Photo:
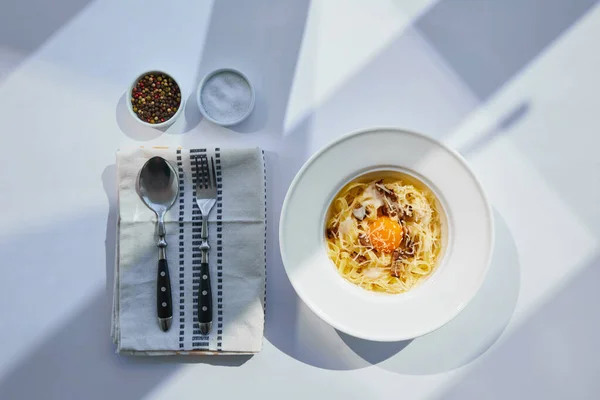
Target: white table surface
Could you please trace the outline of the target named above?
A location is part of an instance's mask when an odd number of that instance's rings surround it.
[[[0,297],[0,399],[103,399],[292,398],[453,399],[476,398],[599,398],[600,276],[600,166],[598,150],[600,143],[600,52],[600,9],[595,0],[529,0],[511,1],[425,0],[249,1],[67,0],[59,2],[24,0],[3,3],[0,15],[0,119],[4,151],[1,164]],[[278,214],[289,183],[304,161],[327,142],[356,129],[380,125],[402,127],[426,133],[460,150],[482,180],[495,210],[497,244],[489,276],[472,303],[452,322],[426,337],[399,343],[373,343],[346,336],[319,320],[296,296],[282,268],[277,242]],[[264,350],[256,356],[166,360],[118,357],[109,338],[109,324],[115,217],[115,150],[122,146],[153,145],[211,146],[260,146],[269,152],[268,305]],[[123,95],[132,78],[145,68],[164,68],[178,78],[187,99],[204,73],[221,66],[236,66],[248,75],[257,88],[257,106],[249,121],[228,131],[201,120],[193,102],[188,102],[183,119],[165,133],[139,127],[125,111]]]

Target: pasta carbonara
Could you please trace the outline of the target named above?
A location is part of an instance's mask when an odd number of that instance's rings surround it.
[[[326,236],[329,256],[342,276],[349,281],[365,289],[381,292],[396,294],[409,290],[431,274],[437,264],[441,251],[441,218],[436,206],[436,199],[430,191],[412,184],[406,179],[391,177],[377,180],[352,182],[340,191],[331,204],[326,224]]]

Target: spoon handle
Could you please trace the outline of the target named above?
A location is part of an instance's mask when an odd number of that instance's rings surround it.
[[[171,287],[169,273],[168,264],[166,259],[159,259],[158,262],[157,291],[157,311],[160,328],[164,331],[168,331],[171,325],[173,316],[172,309]]]

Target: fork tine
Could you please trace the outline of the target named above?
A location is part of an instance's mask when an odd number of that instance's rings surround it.
[[[197,192],[198,192],[200,180],[200,171],[198,163],[198,156],[197,156],[195,157],[194,157],[196,177],[195,181],[196,191]]]
[[[207,177],[210,189],[213,189],[213,179],[212,172],[209,165],[208,164],[208,157],[207,160]]]
[[[204,188],[204,165],[203,156],[199,154],[198,158],[199,164],[197,171],[198,179],[198,190],[203,190]]]
[[[207,155],[203,155],[203,159],[202,157],[203,163],[203,178],[205,190],[209,188],[209,179],[208,160],[206,156]]]
[[[203,178],[204,188],[207,189],[208,187],[208,176],[207,163],[207,159],[205,155],[203,155],[202,161],[203,161],[202,165],[203,173]]]
[[[213,185],[215,189],[217,188],[217,184],[216,175],[214,159],[215,158],[211,157],[212,171],[212,177]]]
[[[208,157],[206,157],[206,171],[207,187],[210,189],[212,189],[212,179],[210,169],[208,163]]]

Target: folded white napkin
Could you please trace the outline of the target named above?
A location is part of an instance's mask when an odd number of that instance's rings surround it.
[[[119,210],[112,328],[111,333],[119,353],[147,355],[182,354],[237,354],[254,353],[261,350],[264,324],[266,250],[266,191],[264,153],[259,149],[218,149],[132,148],[117,151]],[[169,331],[163,332],[158,326],[156,308],[156,285],[158,252],[154,213],[146,207],[136,192],[136,182],[139,171],[147,160],[154,156],[162,156],[178,171],[180,183],[180,195],[166,217],[167,258],[171,280],[173,307],[173,322]],[[208,336],[201,335],[197,323],[197,298],[200,263],[200,212],[195,202],[192,169],[194,158],[202,153],[215,158],[219,198],[209,217],[209,264],[213,293],[213,326]]]

